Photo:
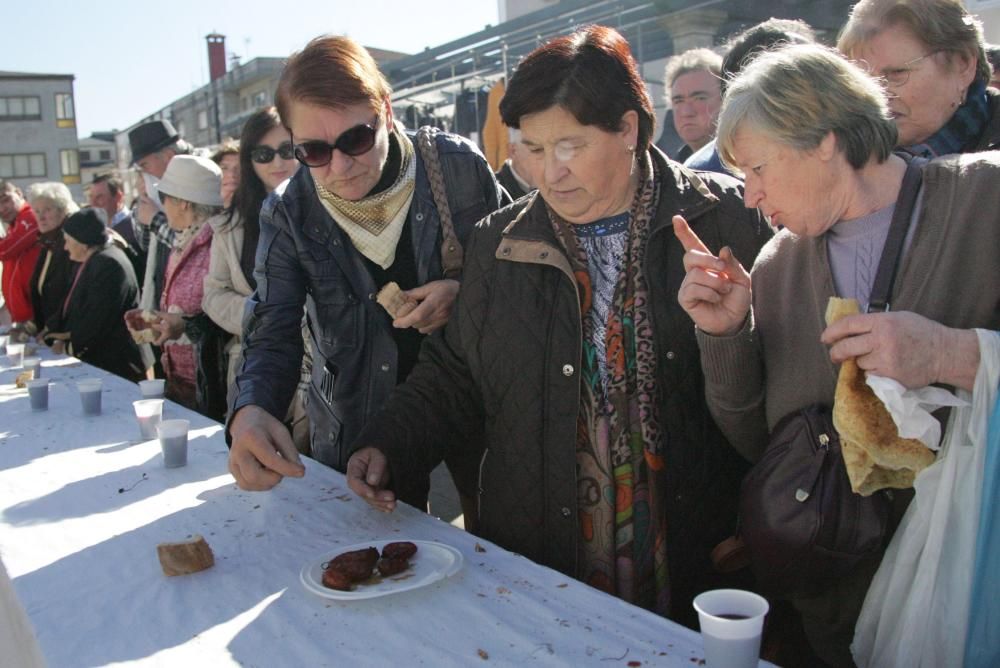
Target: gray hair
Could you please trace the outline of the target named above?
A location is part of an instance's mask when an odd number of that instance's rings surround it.
[[[65,216],[71,215],[80,209],[73,199],[71,192],[65,184],[58,182],[39,182],[29,186],[27,199],[33,207],[38,200],[43,200],[49,203],[57,210]]]
[[[708,71],[716,77],[721,79],[721,75],[723,58],[718,53],[706,48],[696,48],[684,52],[671,58],[665,68],[664,85],[668,88],[672,87],[677,78],[687,73],[702,71]]]
[[[189,202],[191,206],[194,217],[198,220],[206,220],[220,212],[223,208],[215,206]]]
[[[875,80],[835,51],[819,45],[807,44],[786,47],[760,55],[735,79],[729,83],[718,121],[717,145],[721,159],[729,168],[734,169],[734,141],[736,132],[743,126],[751,127],[778,142],[802,151],[814,150],[832,131],[839,149],[853,168],[859,169],[873,158],[881,164],[889,157],[897,140],[897,130],[889,112],[885,92]]]
[[[991,67],[986,54],[981,21],[967,11],[961,0],[861,0],[854,7],[838,39],[838,48],[850,57],[855,58],[859,49],[883,30],[895,26],[902,27],[931,51],[943,52],[948,55],[962,55],[976,62],[976,79],[987,84],[992,76]]]

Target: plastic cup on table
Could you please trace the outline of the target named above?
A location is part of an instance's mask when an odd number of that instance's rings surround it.
[[[34,411],[44,411],[48,410],[49,388],[49,383],[48,379],[36,379],[27,380],[26,385],[28,390],[31,408]]]
[[[8,343],[6,347],[7,360],[11,368],[16,368],[22,366],[25,344],[12,343]]]
[[[4,334],[0,336],[0,355],[6,355],[6,347],[8,343],[9,339],[9,335]]]
[[[174,419],[161,421],[156,428],[163,456],[163,461],[166,468],[184,467],[187,463],[188,435],[189,425],[189,420]]]
[[[722,589],[704,592],[695,598],[693,604],[698,614],[707,668],[753,668],[759,664],[759,655],[764,618],[769,609],[766,599],[752,592],[734,589]]]
[[[90,378],[77,381],[77,386],[80,397],[82,410],[84,415],[97,415],[101,414],[101,403],[102,381],[100,378]]]
[[[138,383],[142,397],[145,399],[162,399],[164,396],[165,379],[153,379],[151,380],[143,380]]]
[[[163,399],[145,399],[132,402],[140,430],[142,440],[151,440],[157,438],[156,426],[162,421]]]
[[[41,377],[41,359],[38,357],[24,357],[22,361],[22,365],[26,371],[32,371],[32,379],[37,379]]]

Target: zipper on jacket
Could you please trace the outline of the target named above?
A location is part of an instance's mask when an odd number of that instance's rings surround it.
[[[483,482],[483,471],[485,464],[486,458],[489,452],[489,448],[487,446],[482,454],[478,469],[477,490],[477,519],[481,527],[482,515]]]

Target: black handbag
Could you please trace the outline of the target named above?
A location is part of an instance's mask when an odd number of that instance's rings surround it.
[[[883,490],[866,497],[853,493],[829,407],[813,405],[788,414],[775,426],[765,453],[743,480],[739,504],[740,524],[739,535],[748,550],[752,570],[763,592],[779,596],[813,592],[855,568],[861,561],[881,554],[889,531],[891,493]],[[921,181],[922,160],[912,159],[908,164],[873,287],[868,312],[890,310],[890,298],[901,251]]]

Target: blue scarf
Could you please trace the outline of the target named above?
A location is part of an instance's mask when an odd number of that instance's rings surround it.
[[[962,152],[963,148],[982,134],[989,120],[988,99],[986,93],[986,85],[977,79],[970,85],[965,99],[945,125],[925,142],[902,148],[915,156],[929,158]]]

